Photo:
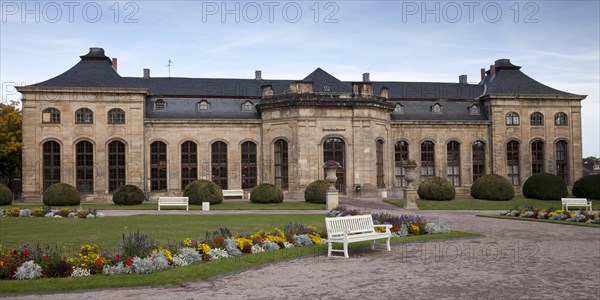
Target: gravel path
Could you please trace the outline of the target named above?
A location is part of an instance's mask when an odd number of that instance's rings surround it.
[[[406,244],[393,246],[391,253],[386,251],[355,251],[350,253],[350,259],[336,258],[329,259],[322,253],[313,257],[298,258],[214,278],[208,281],[189,282],[182,286],[166,286],[83,291],[79,292],[25,295],[18,299],[80,299],[123,299],[127,298],[146,299],[303,299],[311,298],[336,299],[342,298],[353,299],[600,299],[600,229],[575,226],[476,217],[475,214],[495,212],[457,211],[417,211],[429,219],[443,222],[453,229],[482,233],[485,237],[468,239]],[[359,208],[369,207],[371,211],[385,211],[396,214],[411,213],[380,202],[366,201],[354,201],[346,204]]]

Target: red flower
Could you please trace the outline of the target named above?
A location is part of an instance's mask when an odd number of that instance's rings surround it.
[[[47,255],[43,255],[42,257],[43,259],[47,259],[49,257]]]
[[[218,237],[214,239],[216,240],[215,241],[219,243],[224,241],[222,238]]]
[[[115,257],[116,260],[119,260],[121,257],[118,253]]]
[[[29,251],[26,249],[25,248],[22,252],[23,255],[28,256],[29,255]]]

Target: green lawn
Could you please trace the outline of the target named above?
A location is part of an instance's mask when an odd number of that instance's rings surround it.
[[[526,207],[530,206],[538,208],[561,208],[561,201],[559,200],[550,201],[544,200],[531,199],[520,197],[516,197],[508,201],[498,201],[482,200],[471,198],[463,198],[445,201],[417,200],[418,208],[424,210],[506,210],[513,209],[517,207]],[[592,200],[592,207],[596,210],[600,209],[600,200]],[[396,204],[387,202],[391,204]]]
[[[383,200],[383,202],[393,205],[394,205],[401,208],[404,206],[404,200],[402,199],[385,199],[387,200]]]
[[[259,204],[246,201],[226,201],[220,204],[210,206],[210,210],[325,210],[326,208],[325,204],[316,204],[303,201],[287,201],[277,204]],[[157,203],[148,203],[146,202],[139,205],[117,205],[108,203],[106,204],[88,204],[88,203],[77,206],[67,206],[73,208],[81,208],[86,209],[93,208],[99,210],[157,210]],[[0,206],[0,208],[12,208],[10,207],[27,208],[42,207],[43,203],[35,204],[31,204],[17,204],[9,206]],[[162,207],[161,210],[185,210],[185,208],[179,207]],[[203,206],[199,205],[190,205],[189,210],[201,210]]]
[[[510,216],[490,215],[478,215],[478,217],[483,217],[494,218],[503,219],[520,220],[524,221],[541,222],[558,224],[567,225],[578,226],[589,227],[600,228],[600,224],[585,223],[575,222],[569,222],[557,220],[539,219],[530,218],[516,217]]]

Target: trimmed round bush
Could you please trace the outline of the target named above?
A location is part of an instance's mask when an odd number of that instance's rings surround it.
[[[284,199],[283,193],[281,189],[272,184],[266,183],[262,183],[252,189],[251,194],[250,201],[254,203],[279,203],[283,202],[283,197]]]
[[[57,183],[51,185],[44,191],[43,196],[43,203],[48,206],[65,206],[80,205],[80,194],[78,190],[74,187],[68,184],[64,183]]]
[[[125,185],[118,188],[114,193],[112,197],[113,202],[118,205],[137,205],[142,203],[145,199],[144,193],[140,188],[134,185]]]
[[[471,196],[477,199],[490,200],[511,200],[515,196],[515,191],[508,179],[502,176],[495,174],[489,174],[481,177],[476,180],[471,187]]]
[[[568,197],[568,192],[566,184],[562,178],[556,175],[547,173],[534,174],[526,180],[523,186],[523,195],[528,198],[547,200],[559,200],[563,197]]]
[[[208,202],[212,205],[219,204],[223,202],[223,196],[221,188],[215,183],[211,181],[201,179],[190,182],[185,188],[183,195],[185,197],[189,197],[189,204],[201,205],[203,201],[204,202]]]
[[[304,192],[304,197],[306,202],[315,203],[322,203],[322,204],[326,203],[326,195],[328,190],[330,186],[330,182],[323,180],[314,181],[307,186]]]
[[[440,177],[435,176],[428,179],[420,184],[417,192],[420,198],[426,200],[438,200],[440,201],[451,200],[455,198],[456,192],[454,187],[449,181],[445,179]]]
[[[0,205],[11,205],[13,200],[13,196],[12,192],[6,185],[2,184],[0,184]]]
[[[575,197],[581,198],[600,199],[600,174],[596,175],[591,175],[585,176],[581,178],[575,182],[573,187],[572,192]]]

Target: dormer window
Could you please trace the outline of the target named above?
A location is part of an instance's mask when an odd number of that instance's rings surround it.
[[[442,112],[442,107],[439,103],[435,103],[437,104],[434,104],[431,108],[432,113],[437,114],[441,114]]]
[[[247,112],[253,112],[254,110],[254,106],[252,102],[251,101],[247,101],[242,104],[242,111]]]
[[[395,107],[393,112],[399,114],[404,114],[404,109],[403,105],[402,105],[398,103]]]
[[[163,99],[159,99],[154,102],[154,111],[165,111],[166,109],[166,103]]]
[[[210,104],[207,100],[203,100],[197,103],[197,109],[199,112],[203,112],[210,111]]]
[[[480,115],[480,110],[478,105],[474,104],[469,107],[470,116],[471,115]]]

